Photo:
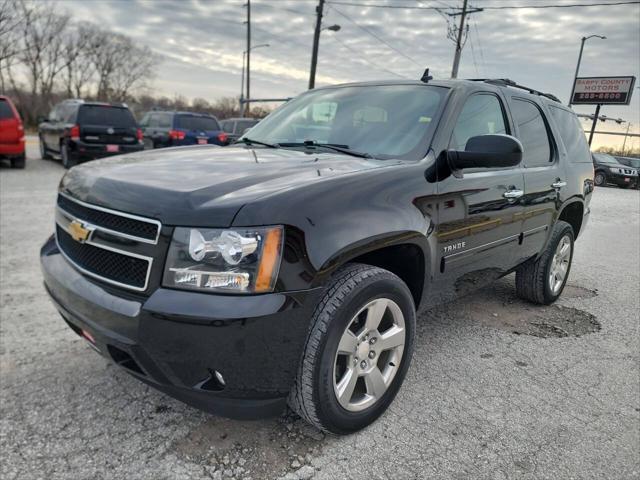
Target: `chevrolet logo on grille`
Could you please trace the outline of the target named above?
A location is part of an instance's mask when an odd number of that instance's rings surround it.
[[[84,243],[89,237],[92,231],[90,228],[88,228],[80,222],[74,219],[68,226],[68,231],[72,238],[76,241],[80,243]]]

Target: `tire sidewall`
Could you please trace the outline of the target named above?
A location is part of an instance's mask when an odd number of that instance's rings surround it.
[[[61,145],[61,151],[62,163],[65,168],[68,169],[74,166],[76,164],[72,160],[70,156],[67,144],[63,142]]]
[[[348,433],[359,430],[371,423],[383,413],[395,397],[404,379],[412,357],[415,334],[415,309],[409,289],[399,280],[390,274],[384,278],[373,278],[358,286],[357,290],[352,292],[339,307],[334,317],[320,347],[321,354],[314,371],[314,396],[317,400],[319,418],[329,431],[336,433]],[[348,325],[356,314],[369,302],[381,296],[393,300],[401,309],[405,319],[406,337],[401,364],[390,386],[383,396],[372,406],[360,412],[351,412],[344,409],[339,403],[334,392],[333,381],[335,357],[339,341]]]
[[[596,172],[594,180],[594,182],[596,186],[604,186],[606,183],[606,176],[603,172],[599,171],[600,172]],[[598,178],[601,178],[601,181],[599,182],[598,183]]]
[[[42,136],[39,136],[39,142],[40,156],[43,160],[47,158],[47,153],[46,148],[43,141]]]
[[[574,241],[575,241],[573,229],[569,224],[563,222],[553,240],[548,246],[549,250],[549,254],[544,269],[544,299],[547,304],[554,302],[562,293],[568,280],[571,270],[574,251]],[[571,248],[569,263],[566,274],[560,289],[557,294],[552,293],[549,283],[549,275],[554,254],[560,241],[567,235],[569,236]]]

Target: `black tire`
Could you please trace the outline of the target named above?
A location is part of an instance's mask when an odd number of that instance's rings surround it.
[[[52,158],[51,154],[49,153],[41,136],[39,136],[39,144],[41,159],[46,160],[51,160]]]
[[[410,364],[415,334],[415,307],[411,293],[405,283],[392,273],[383,269],[360,264],[349,264],[341,269],[333,276],[326,293],[314,312],[295,384],[289,396],[289,406],[310,423],[323,431],[335,434],[347,434],[362,429],[376,420],[388,407],[398,392]],[[355,315],[370,301],[382,298],[389,299],[396,303],[404,316],[405,342],[399,368],[384,393],[374,403],[363,410],[355,412],[347,410],[340,405],[334,390],[334,367],[338,343]]]
[[[563,221],[558,221],[553,228],[552,233],[547,245],[542,253],[535,261],[531,261],[519,267],[516,271],[516,292],[519,297],[534,303],[547,305],[553,303],[561,294],[569,277],[573,254],[574,244],[574,233],[571,225]],[[560,242],[566,235],[569,239],[570,245],[570,253],[568,267],[560,288],[554,292],[550,285],[549,278],[556,250]]]
[[[62,142],[60,148],[62,163],[65,169],[71,168],[77,164],[77,160],[70,155],[66,142]]]
[[[12,169],[13,168],[24,169],[25,167],[26,161],[25,154],[23,154],[19,157],[13,158],[10,161]]]
[[[602,186],[606,185],[607,181],[607,178],[605,173],[601,171],[597,171],[595,174],[594,180],[594,184],[597,186]]]

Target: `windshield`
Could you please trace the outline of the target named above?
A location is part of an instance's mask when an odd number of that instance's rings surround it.
[[[609,163],[618,164],[619,162],[612,156],[608,154],[600,153],[596,153],[598,154],[594,154],[597,160],[602,163]]]
[[[93,125],[121,127],[135,127],[136,125],[133,116],[129,110],[125,108],[97,105],[83,105],[80,109],[78,119],[78,123],[88,125]]]
[[[176,115],[176,128],[186,130],[191,130],[214,131],[220,130],[220,127],[216,119],[212,117],[197,116],[191,115]]]
[[[435,124],[435,117],[447,92],[447,88],[425,85],[385,85],[344,87],[315,90],[298,97],[282,107],[252,128],[247,134],[248,139],[274,145],[303,143],[332,144],[368,154],[377,158],[399,158],[418,159],[425,155]]]

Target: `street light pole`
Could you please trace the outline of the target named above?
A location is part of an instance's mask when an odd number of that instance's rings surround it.
[[[568,106],[572,106],[572,97],[575,86],[576,80],[578,76],[580,66],[585,42],[591,38],[595,38],[606,39],[606,36],[596,35],[591,35],[587,37],[582,37],[581,41],[581,45],[575,72],[574,76],[574,80],[570,94],[569,103],[568,101]]]
[[[309,89],[313,89],[315,86],[315,80],[317,64],[317,60],[319,47],[319,43],[321,28],[322,21],[323,11],[325,0],[319,0],[319,4],[316,8],[316,24],[314,34],[314,38],[312,54],[310,73],[309,82]]]
[[[245,70],[245,60],[251,50],[264,47],[269,47],[271,44],[265,43],[266,44],[261,44],[253,46],[248,50],[243,52],[243,58],[241,80],[241,87],[240,104],[240,108],[241,116],[244,116],[245,105],[249,102],[245,102],[244,91],[245,86],[244,82]]]

